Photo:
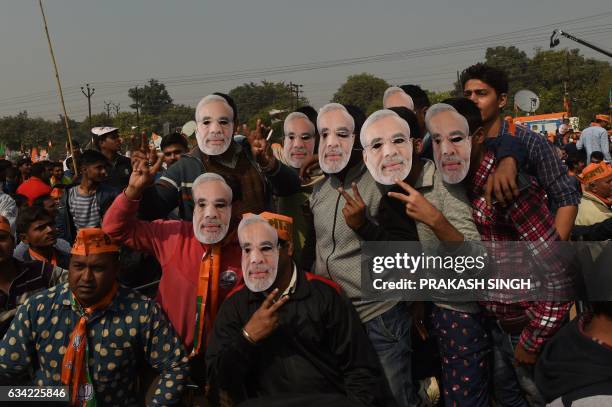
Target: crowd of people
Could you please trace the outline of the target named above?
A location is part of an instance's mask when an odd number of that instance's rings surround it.
[[[612,403],[612,302],[550,300],[524,301],[375,301],[363,297],[362,244],[366,242],[421,242],[423,249],[445,254],[479,256],[488,250],[484,242],[526,242],[532,255],[521,263],[505,262],[509,275],[520,276],[532,267],[554,271],[558,264],[549,247],[561,241],[604,241],[612,239],[612,169],[608,119],[600,117],[579,134],[564,122],[552,142],[524,126],[507,123],[501,114],[508,101],[508,78],[502,70],[478,63],[465,69],[459,78],[464,95],[431,105],[426,92],[415,84],[388,88],[383,95],[383,108],[367,116],[356,106],[330,103],[317,110],[307,105],[285,116],[282,143],[271,143],[260,120],[252,130],[241,124],[237,107],[229,96],[218,92],[201,98],[195,109],[195,143],[179,132],[165,136],[159,148],[123,153],[119,128],[99,127],[91,129],[95,148],[82,150],[76,142],[63,162],[0,161],[0,383],[9,385],[68,386],[70,405],[85,405],[358,406],[533,406],[606,405]],[[611,261],[605,247],[594,261]],[[506,259],[502,251],[490,255]]]

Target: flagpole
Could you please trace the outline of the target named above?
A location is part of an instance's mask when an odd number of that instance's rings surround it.
[[[69,125],[67,113],[65,105],[63,93],[62,89],[55,57],[47,25],[46,17],[43,9],[42,0],[39,0],[39,4],[42,16],[45,31],[48,42],[48,45],[52,61],[54,68],[57,85],[59,92],[60,100],[64,114],[64,123],[66,128],[73,167],[75,178],[78,174],[78,169],[75,156],[71,133]]]

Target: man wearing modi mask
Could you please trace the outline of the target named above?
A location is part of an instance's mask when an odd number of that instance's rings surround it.
[[[298,191],[300,186],[298,175],[273,156],[270,145],[262,132],[263,126],[259,120],[253,131],[247,131],[246,137],[237,141],[233,138],[238,122],[237,107],[229,96],[221,94],[211,94],[201,99],[195,109],[196,132],[197,146],[165,171],[155,185],[145,191],[145,200],[148,204],[140,206],[141,214],[150,219],[163,218],[178,205],[181,220],[191,220],[195,204],[192,195],[192,184],[199,175],[206,172],[216,173],[225,178],[238,192],[234,208],[237,215],[247,212],[259,212],[271,208],[273,194],[280,196],[290,195]],[[135,154],[134,160],[148,161],[143,153]]]
[[[206,342],[220,304],[241,278],[240,251],[235,232],[238,221],[232,217],[233,191],[219,174],[205,173],[197,177],[192,184],[193,197],[195,205],[192,221],[159,220],[151,222],[136,219],[138,206],[143,204],[143,190],[154,182],[155,174],[161,163],[158,157],[153,157],[154,165],[150,167],[136,161],[127,189],[118,196],[109,209],[103,221],[103,229],[111,237],[133,249],[148,252],[155,256],[162,267],[162,276],[159,286],[157,300],[174,326],[192,358],[192,379],[199,384],[204,384],[205,374],[198,369],[204,366],[203,358]]]
[[[225,393],[235,404],[247,400],[243,405],[252,406],[316,405],[321,406],[386,405],[383,400],[386,384],[375,352],[350,301],[342,294],[338,285],[327,279],[298,270],[292,259],[292,218],[264,211],[261,215],[245,214],[238,228],[238,233],[242,250],[242,265],[244,272],[244,285],[234,291],[221,306],[206,356],[210,385]]]
[[[71,254],[68,283],[56,286],[29,298],[20,308],[0,346],[0,381],[10,384],[33,369],[33,386],[68,386],[70,405],[86,406],[101,405],[140,405],[141,396],[135,379],[142,364],[147,363],[160,373],[153,403],[166,405],[178,403],[188,374],[188,367],[185,349],[162,310],[154,301],[131,290],[119,286],[116,280],[119,268],[119,248],[100,228],[81,228],[78,233]]]
[[[426,124],[432,138],[433,146],[433,154],[437,169],[441,172],[444,182],[451,184],[457,184],[464,180],[470,167],[471,144],[471,137],[467,120],[455,110],[452,106],[442,103],[438,103],[430,107],[426,114]]]

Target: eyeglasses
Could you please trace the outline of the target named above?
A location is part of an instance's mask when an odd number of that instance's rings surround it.
[[[389,143],[397,148],[407,148],[409,145],[410,137],[400,136],[393,136],[390,140],[376,139],[371,143],[365,146],[364,148],[373,152],[379,152],[385,144]]]

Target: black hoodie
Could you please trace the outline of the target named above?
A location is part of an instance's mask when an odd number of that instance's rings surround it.
[[[582,332],[581,328],[585,319],[577,317],[557,333],[554,337],[544,348],[542,353],[538,359],[535,372],[536,384],[548,403],[562,396],[569,397],[574,400],[596,395],[610,395],[612,401],[612,348],[597,342]]]

